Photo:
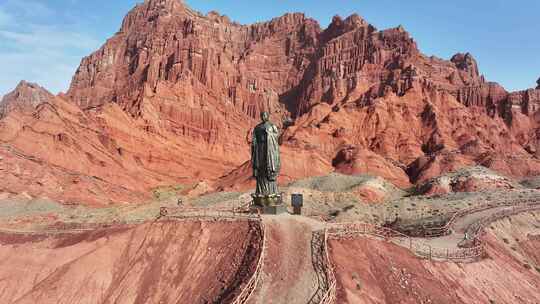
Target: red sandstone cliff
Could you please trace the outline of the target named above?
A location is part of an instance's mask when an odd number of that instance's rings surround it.
[[[224,176],[216,185],[221,188],[249,186],[249,171],[242,167],[249,158],[248,134],[261,110],[271,111],[273,120],[283,127],[284,182],[306,176],[325,174],[335,170],[345,173],[370,173],[382,176],[402,187],[465,166],[480,164],[514,177],[540,174],[540,88],[510,94],[496,83],[487,82],[480,74],[475,60],[471,54],[457,54],[448,60],[422,55],[411,36],[401,27],[379,31],[356,14],[346,18],[335,17],[327,29],[321,29],[317,22],[300,14],[288,14],[264,23],[242,26],[215,12],[202,16],[177,0],[148,0],[133,9],[125,18],[119,31],[94,53],[82,60],[68,92],[41,106],[23,94],[19,103],[34,106],[11,112],[0,122],[0,139],[6,159],[14,158],[46,176],[59,176],[52,168],[64,170],[102,184],[91,192],[70,196],[69,200],[101,202],[144,197],[150,188],[163,184],[188,183]],[[23,190],[15,184],[34,184],[36,177],[24,172],[15,177],[11,170],[0,170],[2,176],[10,176],[12,183],[1,186],[0,190],[14,192]],[[65,198],[64,180],[59,178],[58,186],[37,185],[29,192]],[[114,198],[107,187],[116,189]]]

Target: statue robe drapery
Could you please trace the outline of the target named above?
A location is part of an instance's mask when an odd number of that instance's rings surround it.
[[[252,155],[253,176],[256,177],[257,182],[256,193],[257,196],[270,196],[278,194],[277,176],[279,175],[280,167],[279,138],[279,130],[275,125],[269,122],[265,122],[256,126],[253,132],[253,137],[251,149]]]

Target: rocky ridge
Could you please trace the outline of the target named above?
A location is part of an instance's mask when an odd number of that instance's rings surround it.
[[[13,91],[2,98],[0,102],[0,119],[4,117],[12,111],[32,111],[41,104],[51,101],[54,97],[52,94],[42,87],[34,83],[29,83],[25,81],[21,81]]]

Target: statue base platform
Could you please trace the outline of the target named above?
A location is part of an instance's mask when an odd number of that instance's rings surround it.
[[[284,205],[277,205],[275,206],[262,206],[264,207],[258,206],[253,206],[250,208],[251,212],[256,213],[258,213],[268,215],[277,215],[281,214],[288,213],[287,207]]]
[[[252,194],[253,203],[250,209],[254,212],[264,214],[275,215],[284,213],[288,212],[287,207],[283,204],[282,195],[259,196]]]
[[[267,206],[274,206],[283,204],[282,197],[281,195],[262,196],[258,196],[253,194],[252,196],[253,200],[253,205],[256,206],[262,207]]]

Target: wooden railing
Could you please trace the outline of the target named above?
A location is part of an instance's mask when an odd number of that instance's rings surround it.
[[[12,234],[17,235],[42,235],[49,236],[53,235],[74,234],[94,231],[102,229],[114,228],[120,226],[125,227],[139,225],[145,221],[115,221],[117,222],[105,223],[59,223],[40,229],[30,230],[20,229],[6,228],[0,227],[0,233]]]
[[[322,298],[320,304],[331,304],[336,303],[337,299],[337,284],[334,267],[332,261],[330,257],[329,251],[328,240],[329,234],[327,228],[324,231],[324,248],[326,260],[326,275],[328,282],[329,287],[327,291]]]
[[[485,232],[485,228],[494,222],[507,217],[521,213],[531,211],[535,211],[540,210],[540,202],[536,202],[538,203],[522,206],[513,206],[495,213],[489,216],[478,221],[473,223],[467,227],[466,232],[467,238],[458,244],[459,247],[466,248],[473,248],[479,244],[481,244],[481,238]]]
[[[485,227],[494,221],[524,212],[540,210],[540,202],[533,200],[520,200],[517,205],[493,214],[471,225],[467,230],[470,234],[474,236],[471,242],[465,246],[465,244],[459,244],[459,248],[436,248],[422,241],[408,236],[398,231],[385,227],[378,226],[373,224],[356,222],[354,223],[332,224],[328,224],[325,230],[325,249],[327,256],[327,276],[329,279],[329,287],[320,303],[325,304],[333,304],[337,302],[337,287],[334,269],[329,255],[328,240],[333,238],[338,239],[342,238],[355,237],[359,235],[367,235],[374,236],[407,248],[416,255],[422,257],[430,259],[435,258],[450,261],[460,261],[475,260],[486,255],[485,247],[481,239]],[[479,206],[474,208],[468,208],[469,214],[490,208],[487,208],[483,209]],[[456,215],[452,221],[453,224],[458,215]],[[451,226],[446,225],[449,231]],[[500,207],[500,205],[491,208]]]
[[[459,260],[475,259],[480,257],[485,253],[481,244],[473,248],[441,248],[435,247],[419,239],[410,237],[398,231],[389,228],[367,223],[345,223],[343,224],[331,224],[327,230],[328,238],[353,238],[359,235],[365,235],[374,236],[403,247],[407,248],[417,256],[430,259]]]
[[[261,250],[258,262],[255,271],[248,282],[232,304],[244,304],[248,302],[262,279],[262,275],[264,262],[266,254],[267,239],[266,238],[266,228],[262,220],[259,220],[260,227],[262,234],[262,245]]]
[[[253,219],[257,220],[261,218],[258,214],[250,213],[243,209],[217,208],[176,208],[161,207],[160,210],[159,218],[167,218],[192,220],[211,219],[218,221],[226,221],[242,219]]]
[[[448,235],[451,233],[451,228],[454,224],[456,220],[470,214],[494,208],[508,206],[540,204],[540,202],[536,199],[518,199],[518,200],[498,202],[485,202],[466,208],[460,210],[452,214],[450,218],[443,226],[437,227],[432,227],[420,228],[420,235],[409,235],[417,237],[419,236],[424,237],[438,237]]]

